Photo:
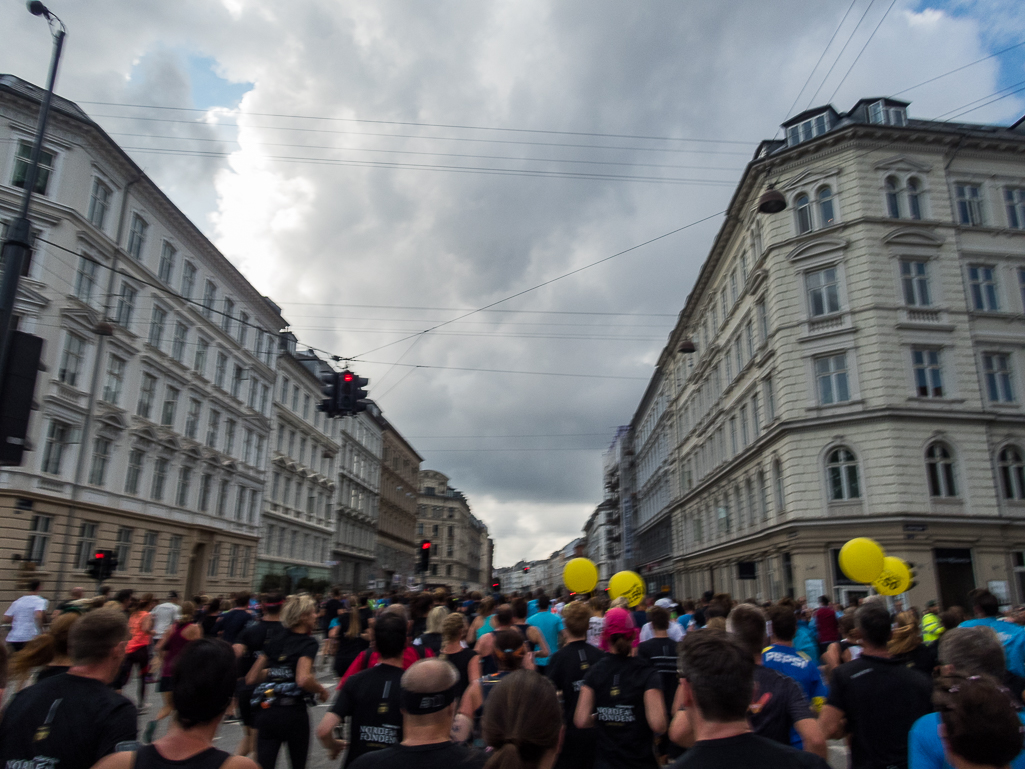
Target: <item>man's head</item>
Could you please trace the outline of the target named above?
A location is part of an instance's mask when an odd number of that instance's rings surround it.
[[[886,606],[879,601],[871,601],[862,605],[855,614],[855,621],[864,645],[884,650],[892,634],[891,618]]]
[[[520,624],[526,620],[528,612],[528,603],[524,598],[520,597],[514,599],[511,603],[514,620]]]
[[[934,599],[930,599],[926,604],[925,609],[925,613],[938,614],[938,602]]]
[[[118,591],[114,600],[125,606],[131,601],[134,591],[131,589],[123,589]]]
[[[223,715],[230,704],[236,688],[235,657],[232,647],[222,640],[202,638],[188,643],[176,659],[171,678],[172,691],[171,696],[175,711],[175,719],[184,730],[207,724]]]
[[[948,675],[955,674],[963,676],[990,675],[998,681],[1002,679],[1005,668],[1005,658],[1002,645],[998,637],[990,627],[958,627],[944,632],[939,641],[938,657],[941,665],[950,667],[943,672]]]
[[[829,600],[827,596],[823,595],[819,597],[819,604],[824,607],[829,605]]]
[[[738,604],[730,613],[727,620],[728,631],[734,636],[753,658],[759,656],[765,646],[765,616],[759,607],[748,604]]]
[[[785,643],[792,642],[796,634],[797,625],[796,616],[791,606],[776,604],[769,608],[768,613],[768,618],[771,623],[773,637]]]
[[[550,600],[548,596],[543,593],[541,593],[536,600],[537,600],[537,608],[539,612],[545,612],[549,610],[550,604]]]
[[[80,587],[73,587],[70,592],[70,596],[72,600],[76,600],[80,599],[84,596],[85,592],[84,588]]]
[[[243,592],[236,593],[233,598],[234,608],[244,608],[248,607],[250,596],[248,592],[242,591]]]
[[[680,644],[679,661],[679,673],[686,707],[696,709],[705,721],[723,723],[745,721],[753,692],[754,659],[749,650],[732,635],[710,630],[689,633]]]
[[[404,672],[400,680],[404,728],[420,726],[426,727],[435,726],[447,736],[454,716],[457,704],[455,688],[459,681],[459,672],[450,662],[436,658],[430,658],[417,661]]]
[[[109,663],[111,668],[109,680],[113,679],[124,656],[125,643],[128,635],[127,619],[121,611],[111,611],[101,610],[90,612],[84,615],[72,626],[69,636],[69,652],[75,666],[92,667]]]
[[[495,623],[497,627],[510,627],[513,622],[513,608],[508,604],[501,604],[497,609],[495,613]]]
[[[384,614],[376,622],[374,628],[374,637],[375,647],[382,659],[392,659],[401,658],[406,644],[406,634],[407,626],[404,620],[394,614]]]
[[[28,585],[30,593],[35,593],[39,591],[41,586],[41,580],[32,580]]]
[[[285,599],[284,595],[279,591],[271,591],[263,594],[261,605],[263,612],[265,618],[274,618],[278,616],[282,610]]]
[[[590,619],[592,615],[590,609],[586,603],[582,602],[571,602],[564,607],[562,613],[562,617],[567,633],[571,636],[577,638],[581,638],[585,637],[588,629]]]
[[[169,591],[167,598],[167,602],[177,604],[179,601],[179,595],[177,591],[171,590],[173,591]]]
[[[973,596],[973,609],[976,615],[980,617],[995,617],[999,615],[999,601],[992,593],[987,590],[979,590]]]
[[[670,619],[669,613],[665,608],[658,606],[654,606],[648,610],[647,615],[653,629],[659,631],[664,631],[668,630]]]

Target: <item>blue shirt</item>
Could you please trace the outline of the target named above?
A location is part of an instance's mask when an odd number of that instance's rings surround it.
[[[542,667],[547,665],[549,659],[558,649],[558,639],[559,633],[563,628],[563,621],[561,617],[550,612],[545,611],[536,613],[528,618],[528,624],[538,628],[549,647],[549,657],[535,659],[535,664]]]
[[[959,627],[972,627],[983,626],[991,628],[999,638],[1004,648],[1006,665],[1007,669],[1018,676],[1025,676],[1025,629],[1021,626],[992,617],[986,617],[964,621]]]
[[[820,710],[828,693],[827,688],[823,682],[818,667],[809,656],[796,650],[792,647],[780,645],[771,645],[762,651],[763,665],[793,679],[799,683],[809,702],[814,708],[816,712]]]
[[[909,733],[908,742],[908,769],[952,769],[945,756],[942,741],[939,735],[940,717],[939,713],[929,713],[918,719],[913,725]],[[1011,769],[1025,769],[1025,750],[1010,763]],[[1025,712],[1019,712],[1019,718],[1025,725]]]
[[[539,612],[538,611],[537,600],[533,599],[528,602],[527,607],[527,616],[528,618]]]
[[[818,647],[815,638],[811,633],[806,623],[799,620],[795,637],[793,641],[794,648],[801,652],[805,653],[808,657],[814,660],[818,660]]]

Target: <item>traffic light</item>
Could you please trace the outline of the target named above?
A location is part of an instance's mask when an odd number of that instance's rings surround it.
[[[492,587],[493,591],[498,592],[500,591],[500,580],[496,580],[492,583]]]
[[[420,550],[420,555],[419,570],[424,573],[428,572],[432,542],[426,539],[421,541]]]
[[[523,572],[526,573],[527,573],[530,571],[530,567],[528,566],[524,566],[523,568]]]
[[[354,405],[351,414],[354,415],[367,409],[367,404],[363,401],[368,395],[368,391],[364,388],[369,382],[369,378],[360,377],[354,374],[353,383],[353,389]]]
[[[340,376],[337,372],[325,367],[321,372],[319,376],[321,383],[321,390],[323,397],[321,403],[317,406],[318,410],[324,412],[329,417],[333,417],[338,415],[338,403]]]
[[[16,466],[21,464],[25,449],[30,413],[34,406],[34,394],[37,375],[39,370],[43,342],[42,338],[17,331],[12,331],[3,381],[0,385],[0,466]]]
[[[338,387],[338,414],[352,416],[367,409],[367,405],[361,400],[367,397],[368,393],[364,388],[368,383],[368,379],[357,375],[349,370],[341,372]]]
[[[96,550],[88,563],[88,573],[90,578],[100,581],[107,579],[112,575],[118,564],[117,556],[113,550]]]

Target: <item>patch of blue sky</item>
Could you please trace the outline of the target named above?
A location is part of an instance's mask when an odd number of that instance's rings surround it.
[[[187,57],[187,71],[190,79],[192,100],[196,107],[204,110],[219,107],[232,109],[237,107],[245,93],[254,88],[254,83],[248,82],[234,83],[219,76],[216,71],[216,62],[215,58],[191,55]]]

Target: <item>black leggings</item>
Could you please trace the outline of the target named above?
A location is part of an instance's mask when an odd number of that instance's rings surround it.
[[[130,679],[133,667],[137,665],[139,669],[138,682],[138,703],[140,707],[145,703],[146,685],[146,676],[150,658],[150,646],[144,646],[136,649],[126,655],[123,661],[116,687],[118,690],[123,689]]]
[[[262,769],[275,769],[278,753],[282,743],[287,743],[291,769],[305,769],[308,754],[310,737],[310,724],[305,704],[300,705],[282,706],[273,705],[265,709],[259,709],[255,718],[255,727],[258,731],[256,748],[257,752],[257,761]]]

